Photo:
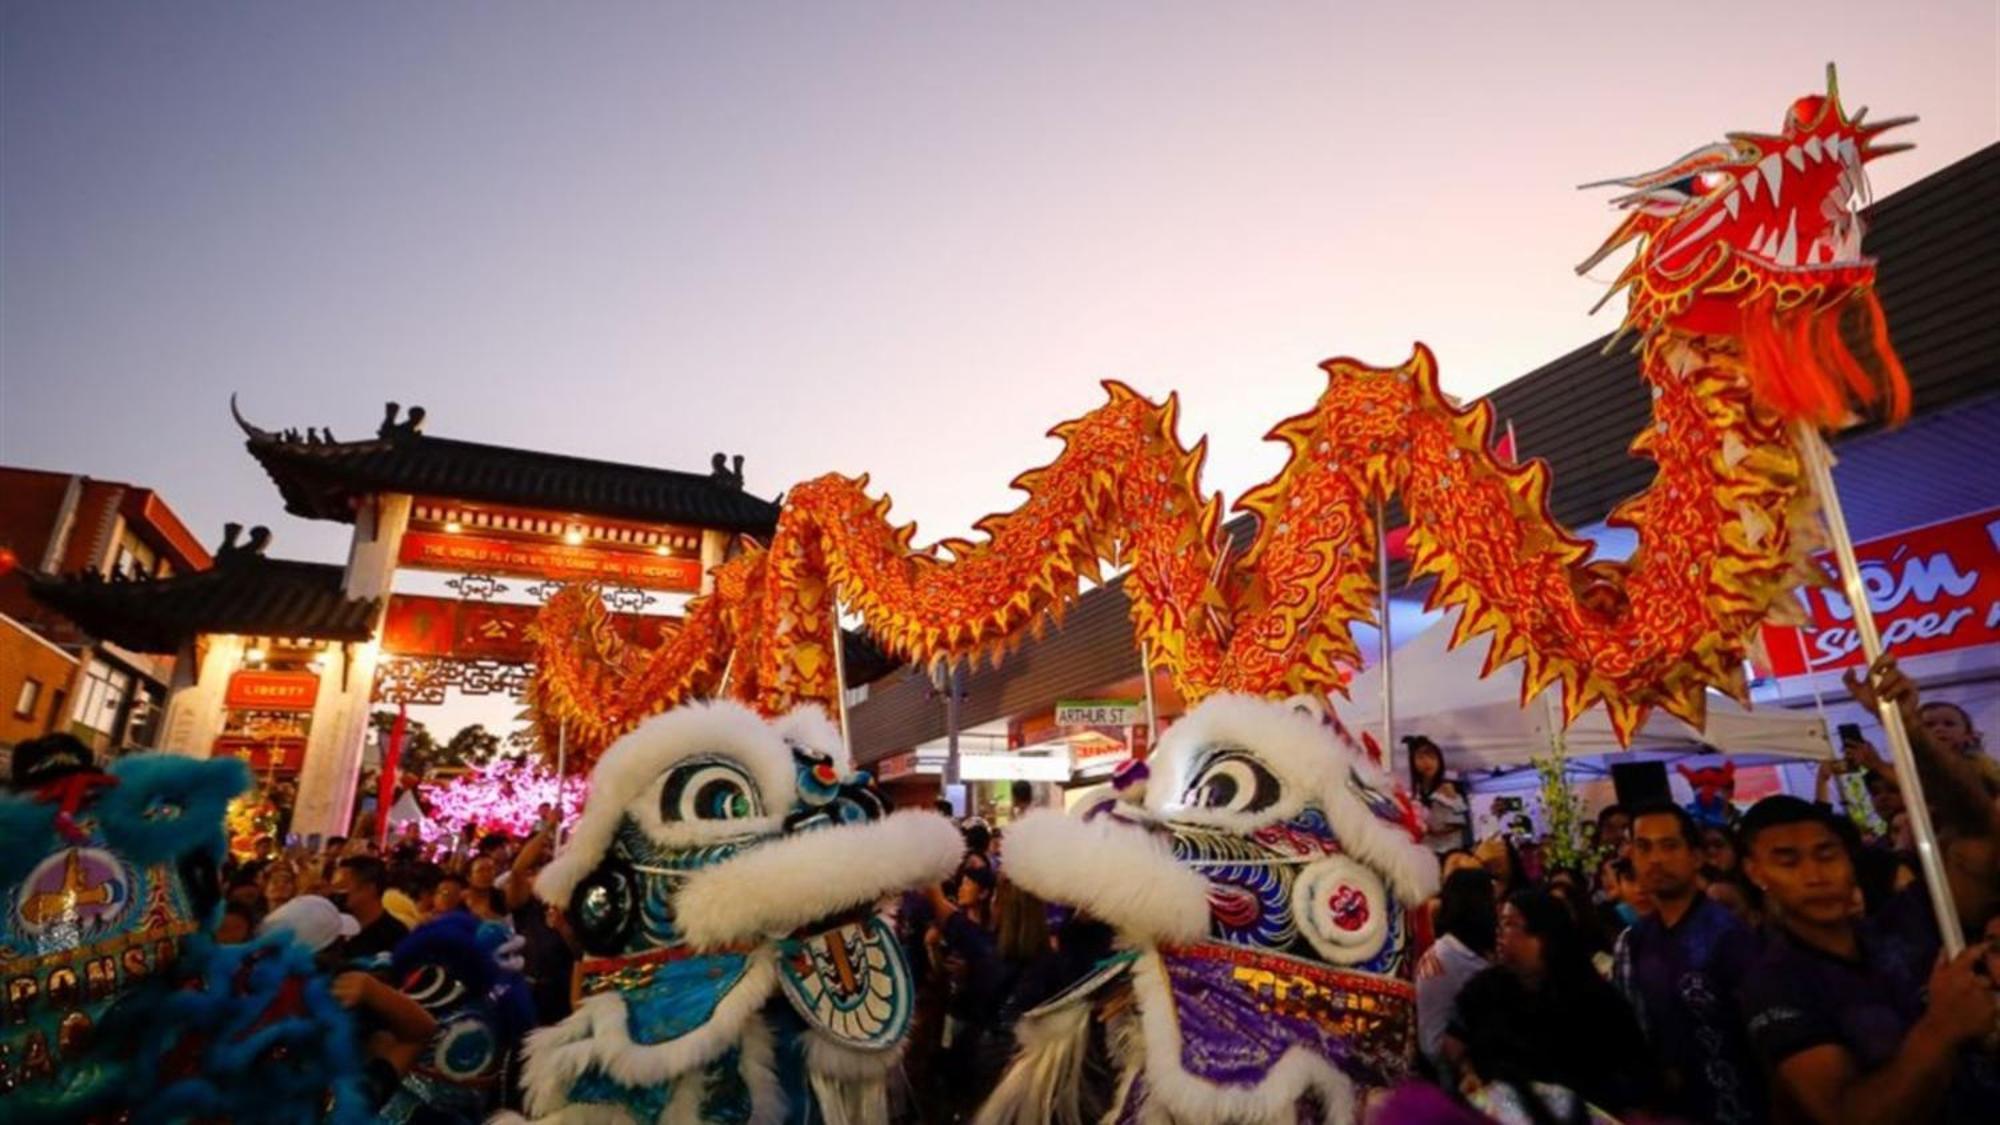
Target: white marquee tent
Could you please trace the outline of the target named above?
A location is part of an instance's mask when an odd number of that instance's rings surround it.
[[[1515,661],[1486,678],[1480,676],[1491,641],[1479,636],[1454,651],[1447,645],[1456,621],[1456,611],[1394,650],[1393,657],[1395,756],[1399,776],[1403,768],[1402,736],[1421,733],[1446,749],[1450,768],[1483,789],[1482,780],[1517,772],[1522,782],[1532,783],[1532,761],[1550,752],[1553,728],[1560,718],[1560,690],[1553,686],[1524,708],[1520,702],[1523,669]],[[1578,717],[1564,735],[1568,758],[1586,771],[1604,772],[1612,760],[1674,760],[1702,754],[1722,754],[1741,765],[1824,760],[1836,755],[1824,721],[1813,715],[1773,708],[1753,711],[1711,691],[1705,732],[1660,711],[1653,711],[1626,751],[1619,746],[1601,706]],[[1355,678],[1340,713],[1351,728],[1381,735],[1382,670],[1378,664]]]

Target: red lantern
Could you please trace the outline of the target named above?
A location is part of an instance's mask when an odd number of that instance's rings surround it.
[[[18,564],[18,558],[11,548],[4,546],[0,546],[0,577],[4,577],[14,571]]]

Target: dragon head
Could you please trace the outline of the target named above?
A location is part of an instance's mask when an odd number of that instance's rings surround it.
[[[1149,762],[1149,781],[1075,817],[1033,812],[1007,831],[1006,875],[1039,897],[1071,906],[1113,927],[1122,945],[1140,951],[1140,1000],[1149,1017],[1170,1009],[1176,1018],[1158,1021],[1157,1035],[1179,1037],[1188,1050],[1150,1052],[1152,1059],[1182,1058],[1178,1070],[1149,1069],[1149,1090],[1193,1119],[1208,1115],[1201,1090],[1221,1083],[1252,1088],[1251,1101],[1276,1116],[1311,1092],[1330,1104],[1355,1087],[1392,1084],[1406,1067],[1410,1009],[1407,910],[1435,891],[1437,860],[1414,838],[1412,811],[1382,772],[1317,703],[1218,693],[1203,701],[1167,732]],[[1227,1078],[1200,1065],[1210,1052],[1188,1045],[1210,1028],[1234,1023],[1222,1009],[1239,1001],[1271,1010],[1271,996],[1279,999],[1268,1037],[1236,1060],[1257,1056]],[[1299,1050],[1318,1061],[1277,1068],[1277,1060]]]
[[[1833,426],[1846,418],[1848,406],[1887,399],[1893,417],[1907,413],[1907,394],[1873,295],[1875,264],[1862,254],[1863,208],[1871,202],[1866,163],[1913,146],[1878,142],[1881,133],[1916,120],[1910,116],[1865,124],[1866,107],[1850,117],[1841,104],[1831,64],[1826,91],[1795,100],[1776,134],[1731,133],[1725,141],[1701,147],[1654,171],[1591,184],[1629,189],[1613,202],[1627,212],[1624,222],[1578,270],[1583,274],[1635,240],[1638,250],[1607,295],[1628,292],[1628,308],[1621,330],[1635,329],[1649,338],[1661,331],[1743,338],[1758,398],[1787,416]],[[1857,354],[1853,339],[1866,340],[1873,357]]]

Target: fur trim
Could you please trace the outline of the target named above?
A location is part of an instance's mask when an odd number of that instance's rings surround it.
[[[684,705],[649,719],[611,746],[593,771],[586,806],[566,844],[535,881],[536,891],[544,901],[566,908],[573,890],[603,859],[621,822],[629,813],[653,836],[664,840],[673,833],[659,825],[656,788],[673,765],[703,753],[729,759],[747,770],[759,787],[764,816],[726,823],[728,835],[775,835],[796,799],[796,776],[790,753],[774,730],[748,708],[734,702],[720,701]],[[707,830],[685,844],[716,842]]]
[[[621,1107],[599,1104],[566,1106],[546,1116],[531,1119],[510,1111],[504,1111],[488,1119],[487,1125],[652,1125],[652,1123],[639,1121]]]
[[[623,1085],[642,1087],[659,1085],[702,1068],[740,1042],[778,986],[772,952],[767,949],[753,953],[742,980],[721,998],[708,1022],[690,1033],[656,1044],[635,1044],[629,1036],[626,1006],[618,993],[608,991],[585,998],[566,1020],[528,1036],[522,1086],[527,1110],[540,1120],[566,1107],[570,1088],[584,1072],[595,1067]]]
[[[856,1049],[839,1041],[816,1028],[808,1026],[805,1032],[805,1057],[807,1068],[812,1072],[847,1081],[861,1082],[881,1079],[900,1066],[907,1041],[901,1041],[886,1050],[873,1051]]]
[[[780,737],[789,744],[794,743],[831,758],[843,779],[853,770],[851,756],[837,725],[824,708],[817,704],[800,704],[775,720],[774,725]]]
[[[929,811],[904,811],[877,822],[847,824],[807,831],[775,840],[693,873],[675,899],[677,922],[690,943],[700,948],[789,933],[810,923],[924,883],[944,880],[954,871],[963,853],[962,836],[949,822]]]
[[[888,1080],[901,1064],[903,1043],[887,1051],[859,1051],[838,1042],[817,1029],[806,1031],[805,1056],[809,1082],[821,1118],[826,1125],[872,1125],[889,1120]]]
[[[1286,702],[1241,695],[1215,695],[1202,702],[1164,734],[1155,760],[1161,764],[1161,778],[1148,792],[1148,808],[1167,822],[1248,833],[1266,825],[1295,817],[1310,803],[1324,811],[1345,852],[1377,869],[1406,905],[1415,905],[1435,893],[1438,881],[1437,856],[1400,826],[1376,816],[1348,784],[1350,774],[1384,795],[1396,791],[1393,782],[1375,766],[1352,755],[1316,717]],[[1282,781],[1284,792],[1273,808],[1251,815],[1186,807],[1181,800],[1202,751],[1217,744],[1234,744],[1251,752]],[[1010,860],[1015,839],[1009,834]]]
[[[1300,1047],[1286,1051],[1262,1082],[1253,1087],[1219,1086],[1185,1072],[1181,1064],[1183,1046],[1165,972],[1156,953],[1141,956],[1132,969],[1132,985],[1139,1008],[1145,1043],[1145,1082],[1150,1105],[1162,1109],[1178,1122],[1227,1121],[1241,1125],[1295,1125],[1298,1119],[1297,1102],[1309,1092],[1317,1092],[1328,1125],[1353,1125],[1358,1119],[1357,1095],[1351,1079],[1329,1060]]]
[[[1197,942],[1207,936],[1210,916],[1207,880],[1174,859],[1166,839],[1108,817],[1086,822],[1052,810],[1032,811],[1007,829],[1004,861],[1007,877],[1041,899],[1075,906],[1114,927],[1126,941]]]
[[[751,1104],[746,1125],[781,1125],[787,1118],[788,1103],[777,1074],[772,1033],[763,1019],[754,1019],[744,1028],[744,1037],[739,1044],[738,1073],[748,1088]],[[704,1125],[703,1104],[708,1093],[703,1072],[688,1076],[690,1080],[677,1084],[667,1105],[658,1118],[660,1125]]]
[[[973,1125],[1041,1125],[1050,1121],[1060,1125],[1084,1125],[1081,1102],[1083,1067],[1090,1048],[1093,1004],[1079,1001],[1043,1013],[1023,1016],[1014,1028],[1018,1049],[997,1086],[980,1108]]]
[[[59,807],[53,803],[36,801],[26,794],[0,794],[0,840],[7,841],[7,846],[0,849],[0,886],[15,891],[24,882],[35,867],[58,847],[59,840],[54,821]]]
[[[144,753],[114,761],[108,771],[119,783],[101,792],[92,807],[108,845],[136,866],[173,862],[194,853],[204,854],[219,863],[226,845],[223,823],[228,803],[249,785],[249,770],[243,761],[231,758],[199,760],[170,754]],[[149,810],[161,810],[176,809],[174,816],[148,815]]]

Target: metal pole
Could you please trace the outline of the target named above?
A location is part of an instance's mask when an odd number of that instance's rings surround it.
[[[840,611],[838,599],[832,599],[831,617],[836,697],[840,732],[843,746],[849,762],[853,762],[853,748],[846,690],[844,635],[840,621]]]
[[[1951,894],[1935,832],[1918,775],[1913,749],[1899,709],[1889,700],[1879,700],[1878,711],[1911,824],[1920,863],[1947,955],[1955,957],[1964,947],[1963,932]],[[1817,428],[1803,421],[1796,425],[1797,439],[1808,474],[1827,526],[1855,628],[1860,637],[1866,661],[1871,667],[1884,651],[1862,579],[1852,540],[1833,483],[1831,454]]]
[[[564,805],[564,791],[566,779],[566,720],[559,720],[558,735],[557,778],[555,805],[556,824],[555,843],[559,848],[562,844],[565,830]]]
[[[1142,640],[1140,644],[1148,741],[1147,747],[1149,756],[1157,742],[1157,714],[1149,643]]]
[[[1379,659],[1382,670],[1382,761],[1385,768],[1393,767],[1394,756],[1394,693],[1389,588],[1389,557],[1384,498],[1378,497],[1376,505],[1376,522],[1378,557],[1378,594],[1380,601],[1380,618]]]
[[[949,788],[962,787],[959,733],[960,693],[958,665],[954,657],[945,675],[947,737],[947,760],[945,765],[944,784]],[[969,816],[972,811],[968,802],[966,812]]]

